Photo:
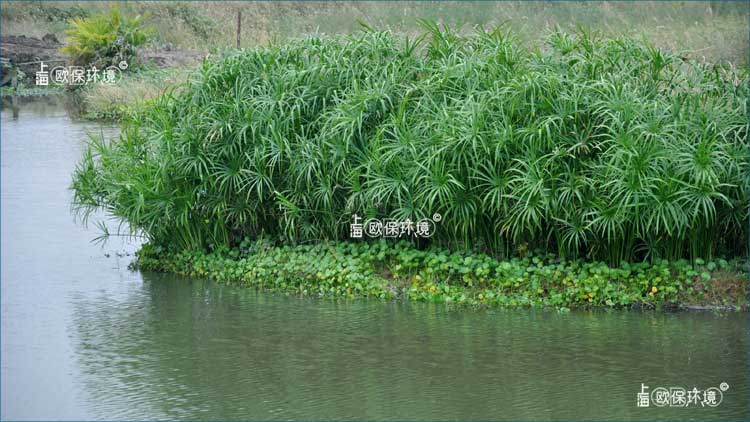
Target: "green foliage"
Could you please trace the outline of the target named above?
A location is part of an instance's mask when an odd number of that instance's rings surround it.
[[[267,240],[246,240],[235,248],[219,248],[210,253],[198,251],[167,252],[164,248],[148,243],[138,254],[137,265],[142,269],[172,272],[192,276],[209,277],[221,282],[230,282],[266,289],[296,292],[309,295],[348,297],[400,298],[421,301],[455,304],[501,306],[539,306],[563,309],[598,306],[622,307],[637,306],[656,306],[682,304],[746,305],[745,285],[739,272],[718,272],[707,267],[695,268],[687,261],[628,264],[612,267],[600,262],[560,261],[550,254],[501,261],[483,254],[452,253],[443,249],[418,250],[406,242],[325,242],[314,245],[290,246],[275,246]],[[730,277],[728,288],[717,280],[728,273]]]
[[[160,245],[181,249],[201,249],[219,245],[237,245],[242,239],[267,234],[292,242],[347,238],[351,214],[416,220],[439,212],[443,217],[432,242],[447,247],[466,245],[508,257],[521,250],[541,248],[567,259],[583,257],[611,262],[741,255],[747,253],[749,159],[746,76],[727,68],[688,61],[627,38],[601,40],[591,33],[552,33],[545,51],[529,51],[519,46],[512,34],[498,29],[462,36],[423,20],[427,33],[416,39],[397,39],[390,33],[370,30],[347,38],[313,37],[276,46],[241,51],[205,64],[179,93],[167,94],[125,125],[119,141],[96,140],[74,175],[75,204],[85,213],[101,208]]]
[[[94,65],[101,68],[116,64],[124,60],[130,65],[136,64],[137,60],[136,48],[146,42],[151,33],[149,29],[143,28],[140,15],[130,19],[124,18],[117,8],[110,10],[109,14],[100,14],[84,18],[80,17],[69,20],[71,27],[67,32],[69,38],[68,44],[60,50],[69,56],[74,63],[80,65]]]

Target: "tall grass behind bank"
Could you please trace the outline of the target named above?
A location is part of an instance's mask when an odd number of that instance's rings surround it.
[[[748,51],[748,17],[750,5],[742,1],[410,1],[338,1],[334,2],[290,1],[277,2],[259,1],[244,2],[136,1],[57,2],[51,1],[4,1],[0,7],[2,14],[2,35],[28,35],[40,37],[52,31],[63,41],[68,19],[87,16],[119,8],[126,17],[143,16],[145,24],[157,29],[156,43],[169,43],[179,48],[206,50],[212,47],[231,47],[235,45],[237,12],[242,11],[242,47],[267,44],[270,40],[285,40],[315,33],[346,34],[359,31],[358,20],[399,33],[413,34],[420,30],[414,19],[421,17],[454,26],[464,25],[468,28],[478,25],[490,26],[506,23],[529,45],[536,45],[545,31],[560,26],[567,30],[574,30],[579,25],[592,30],[599,30],[610,36],[639,36],[644,34],[658,47],[675,53],[682,52],[696,59],[705,58],[709,62],[729,61],[737,65],[747,65]]]
[[[660,258],[673,259],[747,254],[749,159],[747,116],[747,75],[730,68],[696,63],[628,38],[600,39],[589,33],[553,33],[543,51],[522,48],[512,33],[498,29],[462,36],[424,20],[427,33],[417,41],[374,30],[342,38],[314,37],[268,47],[241,51],[215,61],[207,61],[185,86],[153,103],[149,109],[126,122],[120,140],[95,140],[74,174],[75,205],[85,213],[102,208],[157,244],[175,249],[202,249],[268,234],[292,242],[347,238],[352,214],[416,220],[439,212],[443,217],[431,242],[450,247],[474,247],[505,255],[526,247],[543,248],[566,258],[589,257],[615,262]]]

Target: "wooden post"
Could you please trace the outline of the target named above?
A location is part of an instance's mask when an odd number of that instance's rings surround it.
[[[14,88],[11,100],[11,106],[13,119],[18,119],[19,115],[18,99],[17,92],[17,84],[15,76],[13,79]]]
[[[236,42],[236,46],[239,50],[240,46],[241,34],[241,10],[238,10],[237,17],[237,21]]]

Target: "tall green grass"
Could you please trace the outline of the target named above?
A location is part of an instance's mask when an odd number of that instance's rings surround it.
[[[180,90],[159,99],[125,123],[119,140],[94,140],[73,177],[76,207],[85,214],[101,208],[160,245],[178,249],[208,248],[262,235],[280,237],[290,242],[347,238],[352,214],[415,220],[439,212],[443,218],[432,241],[447,246],[476,247],[507,256],[519,247],[542,247],[565,258],[589,257],[616,263],[625,260],[747,254],[749,163],[747,114],[748,76],[726,67],[703,64],[664,53],[646,43],[626,38],[600,39],[592,33],[551,33],[543,51],[523,49],[512,33],[496,29],[463,36],[424,20],[425,34],[415,40],[369,29],[358,35],[339,38],[316,37],[242,51],[206,63]]]

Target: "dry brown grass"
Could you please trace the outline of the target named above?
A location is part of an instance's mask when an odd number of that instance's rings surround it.
[[[180,83],[185,81],[189,72],[187,68],[171,68],[169,69],[141,71],[135,74],[128,74],[116,84],[96,84],[82,91],[81,95],[84,117],[93,119],[118,120],[126,114],[135,112],[141,104],[158,96],[171,87],[179,87]]]
[[[48,32],[61,33],[65,27],[65,19],[76,14],[89,13],[117,6],[126,14],[145,14],[147,22],[158,30],[158,43],[170,43],[180,48],[204,50],[213,47],[233,46],[235,42],[236,12],[242,10],[243,46],[247,47],[279,39],[297,37],[314,32],[347,33],[358,29],[357,19],[373,26],[408,33],[417,27],[416,18],[427,18],[452,25],[492,25],[505,22],[529,42],[534,42],[549,29],[558,25],[569,30],[579,25],[611,34],[644,35],[660,47],[673,51],[692,52],[692,56],[712,61],[725,60],[746,65],[750,43],[748,39],[748,19],[750,6],[743,2],[509,2],[245,2],[241,3],[223,2],[11,2],[2,4],[2,33],[40,36]]]
[[[691,303],[695,305],[709,306],[737,304],[747,300],[749,291],[748,290],[749,275],[737,269],[732,271],[728,270],[717,271],[713,273],[709,282],[704,282],[700,278],[696,278],[694,288],[696,292],[702,292],[703,296],[699,303]],[[685,302],[690,303],[690,301]]]

